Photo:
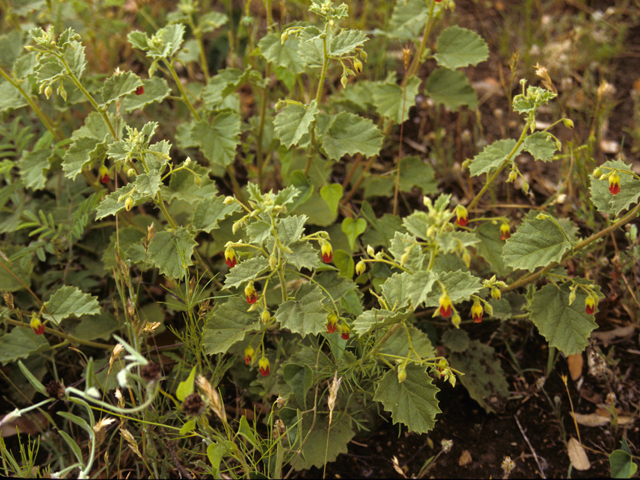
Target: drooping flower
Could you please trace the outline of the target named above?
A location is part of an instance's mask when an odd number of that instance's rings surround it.
[[[350,333],[351,331],[349,326],[345,323],[341,323],[340,328],[341,326],[341,338],[344,340],[348,340],[350,337]]]
[[[492,287],[491,290],[491,295],[493,299],[497,301],[501,299],[501,293],[500,289],[496,287]]]
[[[227,249],[226,247],[224,254],[225,258],[225,262],[230,269],[234,267],[237,263],[237,258],[234,250],[232,247],[228,247]]]
[[[45,330],[45,326],[44,325],[39,318],[35,315],[33,315],[30,322],[30,325],[36,335],[41,335],[43,334]]]
[[[500,227],[500,238],[503,242],[504,241],[511,237],[510,236],[510,227],[508,223],[502,223]]]
[[[334,313],[332,313],[327,316],[327,323],[326,325],[328,334],[329,333],[334,333],[336,330],[338,318],[337,317]]]
[[[250,282],[245,288],[244,290],[247,302],[250,304],[255,304],[258,298],[256,290],[254,287],[253,282]]]
[[[330,243],[326,241],[323,241],[321,245],[321,251],[322,261],[325,263],[330,263],[332,260],[333,254],[332,247]]]
[[[466,208],[462,205],[458,205],[455,210],[456,216],[456,222],[459,226],[463,227],[467,225],[468,223],[468,213]]]
[[[135,91],[135,94],[139,96],[140,95],[144,94],[144,87],[142,86],[138,86]]]
[[[259,363],[259,371],[262,376],[268,376],[270,372],[270,363],[268,359],[268,358],[264,357],[264,356],[260,358]]]
[[[595,309],[595,300],[590,294],[585,300],[585,307],[586,313],[590,315],[594,313]]]
[[[609,174],[609,190],[612,195],[615,195],[621,192],[620,184],[620,178],[617,172],[614,171],[610,176]]]
[[[104,164],[100,166],[99,172],[100,182],[104,184],[108,183],[110,179],[109,171],[107,167]]]
[[[451,316],[452,310],[453,305],[448,295],[445,293],[439,298],[439,311],[441,316],[445,318]]]
[[[357,275],[362,275],[366,270],[366,263],[362,260],[355,265],[355,271]]]
[[[483,313],[484,311],[482,306],[479,301],[475,301],[471,309],[472,318],[475,324],[476,323],[480,323],[482,320]]]
[[[244,360],[246,365],[250,365],[252,363],[254,354],[255,354],[255,351],[251,345],[248,345],[244,350]]]

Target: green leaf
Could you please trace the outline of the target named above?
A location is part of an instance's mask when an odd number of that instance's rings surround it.
[[[530,153],[537,160],[548,162],[553,160],[553,156],[556,150],[557,150],[555,142],[550,134],[546,132],[537,132],[526,137],[523,144],[523,148]]]
[[[256,256],[239,263],[228,272],[225,279],[225,288],[231,288],[236,287],[253,280],[270,266],[267,259],[261,256]]]
[[[520,225],[515,233],[506,241],[502,255],[506,265],[515,269],[524,269],[532,271],[541,266],[545,266],[552,262],[561,260],[564,253],[571,248],[571,244],[566,235],[564,230],[550,218],[538,219],[531,215]]]
[[[424,367],[410,363],[406,369],[407,377],[402,383],[398,382],[396,370],[389,370],[380,381],[374,395],[374,400],[382,403],[385,410],[390,412],[394,423],[401,423],[407,426],[411,431],[419,434],[429,432],[435,425],[435,416],[441,412],[436,396],[439,389],[432,384],[432,379],[425,371]]]
[[[2,82],[0,85],[0,113],[12,109],[17,109],[28,105],[28,103],[18,89],[8,82]]]
[[[83,292],[76,287],[70,286],[63,286],[55,292],[45,304],[45,308],[43,317],[58,324],[63,320],[71,316],[95,315],[100,313],[100,307],[97,298]]]
[[[290,245],[289,248],[293,251],[290,253],[288,252],[284,254],[286,262],[287,262],[293,265],[299,270],[305,268],[310,269],[314,269],[318,267],[320,263],[317,250],[312,247],[308,242],[304,241],[299,243]]]
[[[299,406],[305,409],[307,408],[306,396],[313,383],[313,371],[309,365],[299,365],[294,363],[290,363],[283,366],[283,378],[287,385],[289,385],[295,396]]]
[[[3,266],[0,266],[0,291],[15,292],[31,286],[31,277],[34,267],[33,258],[34,260],[34,253],[29,254],[19,257],[17,256],[22,253],[23,247],[7,245],[0,252],[0,256]],[[3,187],[4,190],[9,187]]]
[[[269,62],[286,69],[297,75],[304,72],[305,65],[304,62],[298,53],[299,46],[299,42],[294,36],[290,36],[282,43],[279,35],[276,31],[262,37],[258,45],[260,52],[265,59]]]
[[[176,24],[171,24],[157,31],[151,41],[144,32],[136,31],[129,33],[128,38],[131,44],[135,47],[147,52],[148,56],[154,59],[164,58],[168,58],[174,55],[179,49],[182,43],[185,29],[183,24],[178,23]]]
[[[626,451],[619,449],[612,452],[609,456],[611,475],[612,478],[618,478],[623,479],[632,478],[635,474],[638,468],[637,464],[633,463],[633,457]]]
[[[200,231],[210,233],[213,229],[218,228],[218,223],[226,217],[239,210],[240,206],[235,202],[229,205],[224,205],[224,196],[217,196],[211,200],[205,200],[198,203],[193,213],[192,223],[193,227]]]
[[[198,25],[203,32],[208,32],[213,31],[217,29],[226,24],[229,20],[229,18],[226,14],[214,11],[211,11],[201,16],[198,21]]]
[[[222,167],[226,167],[234,161],[236,153],[236,148],[239,142],[241,128],[240,123],[240,116],[234,112],[225,111],[217,115],[211,122],[207,121],[200,121],[195,123],[192,128],[190,136],[195,145],[200,147],[204,155],[211,163]]]
[[[74,141],[66,152],[63,158],[62,168],[67,178],[74,180],[86,165],[97,155],[98,151],[101,151],[100,141],[94,138],[84,137],[79,137]]]
[[[13,362],[21,358],[26,358],[31,354],[39,350],[42,351],[46,350],[50,345],[44,335],[37,336],[32,329],[16,327],[8,333],[0,337],[0,363],[3,365]]]
[[[396,0],[396,4],[393,11],[389,24],[388,35],[393,38],[397,38],[401,40],[409,40],[413,41],[423,32],[426,23],[429,17],[429,4],[423,0]],[[434,16],[442,8],[437,3],[434,8]]]
[[[297,36],[299,42],[298,53],[302,61],[306,66],[316,68],[322,66],[324,57],[323,50],[323,42],[321,36],[321,32],[316,26],[307,26],[300,31]]]
[[[500,240],[500,229],[499,225],[495,225],[490,222],[486,222],[476,228],[474,232],[476,236],[480,241],[476,246],[477,253],[487,261],[495,273],[502,276],[506,273],[508,269],[505,265],[502,255],[504,245],[504,241]]]
[[[181,227],[176,230],[158,232],[149,243],[148,252],[151,260],[161,273],[171,279],[181,279],[186,273],[189,266],[193,265],[192,258],[194,248],[198,243],[194,239],[192,234],[185,227]]]
[[[434,56],[438,62],[439,65],[453,70],[454,69],[471,65],[475,65],[487,59],[489,52],[487,44],[480,35],[470,30],[456,26],[452,26],[444,30],[439,36],[437,40],[437,52]]]
[[[195,377],[197,366],[194,366],[191,370],[189,375],[187,379],[180,382],[177,388],[176,392],[176,396],[179,401],[184,402],[185,398],[194,392],[194,385]]]
[[[276,320],[280,323],[281,327],[289,330],[294,333],[298,333],[303,337],[309,334],[318,334],[326,331],[327,311],[323,306],[324,297],[320,288],[316,284],[305,283],[298,290],[295,295],[295,300],[289,300],[281,304],[275,314]]]
[[[461,231],[452,231],[450,232],[441,232],[436,238],[436,242],[440,250],[443,254],[450,253],[455,253],[463,251],[467,247],[473,246],[479,242],[475,235],[471,232]]]
[[[110,340],[112,333],[119,330],[120,326],[113,314],[102,311],[99,315],[91,316],[84,316],[73,331],[73,336],[80,339],[89,341],[97,339]]]
[[[513,109],[521,114],[524,113],[528,114],[536,110],[542,105],[546,104],[550,100],[556,97],[556,94],[544,88],[533,86],[528,86],[527,89],[526,95],[518,94],[513,100]]]
[[[185,435],[195,430],[196,428],[196,423],[195,419],[191,419],[184,423],[184,425],[180,428],[179,433],[181,435]]]
[[[319,111],[317,107],[317,102],[313,100],[308,107],[294,104],[285,106],[277,115],[274,122],[275,130],[277,136],[282,144],[288,148],[299,142],[302,137],[310,132],[310,127]]]
[[[339,203],[342,198],[343,194],[343,190],[342,185],[338,184],[327,184],[322,187],[320,191],[321,196],[329,206],[329,207],[334,215],[337,214]]]
[[[244,339],[246,333],[260,328],[261,322],[257,311],[248,312],[248,308],[252,306],[238,296],[233,296],[226,303],[218,304],[209,317],[204,332],[202,343],[205,353],[210,355],[227,352],[232,345]]]
[[[333,262],[337,269],[338,268],[339,272],[343,277],[351,279],[354,275],[355,265],[352,256],[346,252],[342,250],[335,250],[333,254]]]
[[[335,271],[323,271],[315,276],[316,282],[322,287],[327,295],[335,301],[337,301],[349,292],[354,290],[358,296],[362,296],[358,290],[355,283],[350,279],[345,278]],[[332,305],[331,301],[327,298],[325,301],[325,305]]]
[[[135,91],[140,86],[144,86],[141,80],[137,75],[130,71],[114,74],[105,80],[104,84],[101,91],[102,103],[98,105],[101,109],[105,109],[114,101],[126,95]]]
[[[491,347],[475,340],[469,342],[469,346],[464,353],[454,353],[449,357],[450,365],[465,374],[458,377],[471,396],[475,400],[488,412],[496,412],[488,401],[496,396],[506,399],[509,393],[509,387],[499,361],[496,357],[495,350]]]
[[[477,97],[475,92],[469,83],[468,79],[461,71],[444,68],[439,68],[432,72],[426,82],[425,87],[427,94],[437,103],[443,104],[451,110],[455,110],[462,106],[467,106],[473,110],[477,104]]]
[[[408,232],[423,240],[427,240],[427,231],[429,227],[433,224],[433,220],[429,218],[425,212],[417,210],[408,216],[404,217],[402,220],[404,226]]]
[[[484,173],[488,173],[500,167],[501,164],[508,159],[514,159],[522,150],[522,145],[510,156],[509,156],[516,146],[516,141],[512,139],[499,140],[485,147],[482,152],[474,157],[469,167],[471,176],[476,176]]]
[[[452,352],[458,353],[460,352],[464,352],[468,349],[470,341],[469,335],[465,330],[453,328],[446,331],[442,336],[442,342],[445,347]]]
[[[121,187],[104,198],[98,206],[96,210],[96,221],[108,215],[114,215],[125,208],[125,197],[131,195],[134,199],[134,206],[142,197],[135,192],[131,193],[133,189],[133,183],[131,183]]]
[[[377,112],[381,115],[390,119],[396,123],[401,124],[409,118],[409,109],[415,104],[415,100],[421,81],[417,76],[411,76],[406,83],[406,95],[402,87],[394,83],[380,82],[375,84],[372,90],[372,100]]]
[[[133,184],[137,194],[151,198],[155,197],[162,183],[160,173],[156,171],[150,171],[152,172],[137,175]]]
[[[172,173],[168,188],[162,185],[161,189],[165,201],[180,200],[190,204],[197,203],[210,202],[212,198],[216,198],[217,190],[215,184],[209,177],[209,170],[199,166],[192,166],[189,167],[200,178],[201,186],[196,185],[196,177],[192,172],[185,170],[179,170]]]
[[[50,149],[47,148],[43,149],[38,149],[24,154],[19,164],[20,171],[20,175],[26,187],[35,190],[41,190],[45,185],[46,179],[46,175],[50,167],[50,160],[52,153]]]
[[[304,226],[307,219],[307,215],[290,215],[282,219],[279,219],[276,224],[278,237],[281,243],[285,246],[298,242],[304,232]]]
[[[387,341],[380,350],[381,354],[393,355],[406,358],[409,354],[410,345],[420,358],[431,358],[436,356],[436,352],[427,334],[410,325],[408,330],[411,340],[410,342],[405,329],[398,329]],[[380,338],[387,332],[381,330],[378,334]],[[415,355],[412,353],[410,358],[415,359]]]
[[[406,311],[391,311],[384,309],[371,308],[365,311],[355,319],[352,326],[352,330],[359,335],[363,335],[369,332],[375,328],[379,328],[386,325],[396,324],[409,315]]]
[[[224,99],[242,85],[248,81],[251,69],[250,67],[243,71],[239,69],[227,68],[220,71],[213,77],[209,81],[202,91],[202,95],[204,106],[211,109],[218,107],[222,103]]]
[[[29,370],[22,362],[23,361],[18,360],[18,365],[20,369],[23,374],[27,379],[32,386],[40,393],[48,396],[46,390],[44,386]]]
[[[63,438],[74,454],[74,455],[80,464],[84,464],[82,452],[80,448],[73,438],[67,434],[64,430],[58,430],[58,434]],[[59,415],[62,412],[58,412]]]
[[[153,77],[152,78],[142,80],[142,84],[145,92],[140,95],[134,94],[125,96],[123,103],[123,108],[125,112],[130,112],[134,110],[141,109],[150,104],[155,102],[159,103],[169,96],[171,90],[165,78]]]
[[[85,48],[79,41],[70,41],[64,50],[64,58],[69,68],[78,79],[80,79],[84,70],[86,65],[85,54],[84,55]]]
[[[434,307],[439,305],[439,299],[442,294],[440,283],[444,285],[453,304],[460,302],[469,300],[473,294],[476,294],[483,288],[481,280],[468,272],[459,270],[459,271],[440,273],[438,276],[439,283],[434,284],[430,292],[425,299],[425,307]]]
[[[433,168],[424,160],[417,156],[407,156],[401,160],[400,167],[400,191],[405,192],[410,192],[414,186],[421,188],[423,194],[434,193],[438,191]]]
[[[574,302],[569,304],[571,282],[566,282],[559,287],[549,284],[536,291],[528,308],[531,313],[530,319],[537,327],[551,347],[555,347],[566,356],[582,352],[589,343],[590,332],[598,326],[592,315],[587,314],[585,308],[585,302],[587,295],[582,289],[578,288]]]
[[[367,224],[366,220],[362,218],[355,220],[350,217],[346,217],[342,222],[341,228],[343,233],[347,236],[351,250],[355,250],[355,243],[358,236],[362,234],[366,230]]]
[[[435,282],[439,277],[431,271],[419,271],[412,275],[409,276],[405,287],[407,290],[407,296],[411,301],[414,307],[416,308],[429,297]],[[475,289],[475,285],[470,282],[465,282],[467,278],[462,278],[460,282],[463,285],[472,285],[471,289]],[[448,276],[446,282],[454,283],[452,279],[450,281]]]
[[[7,69],[11,69],[14,63],[20,55],[23,49],[23,45],[24,31],[17,29],[19,30],[13,30],[4,35],[0,36],[0,65]]]
[[[592,202],[600,212],[617,215],[628,208],[633,204],[637,202],[640,197],[640,181],[631,175],[624,173],[619,173],[620,181],[620,192],[614,196],[609,192],[608,176],[601,180],[591,177],[591,183],[590,190]],[[619,160],[605,162],[600,168],[607,174],[611,171],[603,167],[609,167],[632,172],[631,165]]]
[[[304,414],[302,425],[302,438],[306,438],[306,442],[302,449],[302,454],[299,459],[294,468],[298,471],[303,470],[307,470],[313,467],[321,468],[326,463],[335,461],[339,455],[348,452],[348,444],[356,433],[351,429],[350,424],[349,417],[345,414],[339,416],[334,413],[333,421],[330,428],[328,415],[318,415],[312,430],[308,433],[312,423],[313,414]],[[301,412],[297,415],[302,416]]]
[[[333,37],[329,43],[329,55],[333,57],[341,57],[355,53],[356,48],[360,47],[369,40],[367,36],[362,30],[344,29],[337,35]]]
[[[403,266],[407,268],[411,271],[422,270],[426,256],[416,244],[416,239],[410,235],[396,231],[393,238],[390,243],[389,251],[393,256],[396,261],[401,262]]]
[[[368,157],[378,154],[382,146],[383,139],[383,135],[373,122],[370,120],[348,112],[342,112],[334,116],[328,129],[321,139],[322,147],[324,151],[331,160],[339,160],[345,155],[353,155],[360,153]]]

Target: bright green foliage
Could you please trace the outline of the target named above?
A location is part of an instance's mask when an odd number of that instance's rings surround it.
[[[380,82],[376,83],[372,90],[372,102],[379,114],[390,119],[396,123],[402,123],[409,118],[409,108],[415,104],[415,100],[421,81],[418,77],[414,76],[407,80],[406,85],[406,94],[403,88],[395,83],[394,79],[389,79],[384,82]]]
[[[496,396],[504,401],[509,395],[508,385],[505,379],[505,375],[492,347],[483,344],[476,340],[471,340],[465,353],[456,353],[450,356],[450,362],[453,367],[465,373],[465,375],[458,378],[469,392],[470,396],[475,400],[488,412],[495,412],[495,405],[492,401],[492,397]]]
[[[0,363],[4,365],[22,358],[26,358],[33,353],[39,350],[44,351],[50,346],[46,338],[37,335],[29,328],[22,328],[16,327],[7,334],[0,337]]]
[[[98,139],[86,137],[80,137],[75,141],[67,151],[64,156],[62,168],[65,172],[67,177],[73,180],[80,174],[85,166],[94,159],[98,159],[99,155],[104,153],[104,148]]]
[[[510,238],[506,241],[502,255],[506,265],[516,269],[520,268],[532,271],[551,262],[560,260],[565,252],[571,248],[573,237],[571,229],[572,225],[566,225],[566,230],[550,217],[538,219],[532,213]]]
[[[214,229],[218,227],[219,222],[229,215],[239,210],[240,209],[239,205],[235,203],[228,205],[224,205],[224,197],[220,196],[216,196],[215,198],[202,201],[197,204],[192,216],[192,225],[198,230],[209,233]]]
[[[187,396],[193,393],[194,389],[194,384],[196,371],[197,367],[195,365],[191,370],[188,378],[180,382],[177,388],[176,393],[176,397],[180,402],[184,401]]]
[[[329,419],[327,415],[323,415],[317,418],[314,426],[302,450],[302,454],[295,466],[296,470],[308,469],[314,466],[319,468],[327,462],[335,461],[340,454],[347,453],[348,449],[347,445],[356,434],[350,427],[350,423],[347,416],[342,417],[334,415],[332,424],[329,428]],[[311,424],[311,414],[304,414],[302,422],[302,438],[306,437],[309,431]],[[325,454],[325,447],[328,443],[329,447]],[[300,411],[297,415],[301,416],[303,415]]]
[[[307,407],[306,395],[313,385],[313,371],[309,365],[300,365],[293,363],[288,363],[283,368],[283,379],[291,388],[295,396],[297,402],[300,407],[306,409]]]
[[[480,241],[476,246],[478,254],[486,260],[494,271],[499,275],[504,275],[508,269],[505,265],[502,254],[505,242],[500,239],[500,226],[489,223],[484,223],[474,230],[475,235]]]
[[[343,187],[339,184],[329,184],[331,185],[326,185],[321,188],[320,193],[322,197],[325,201],[333,213],[337,215],[338,206],[343,194]]]
[[[206,354],[213,354],[226,352],[232,345],[244,339],[247,333],[258,328],[260,324],[259,314],[255,311],[251,312],[247,311],[250,306],[242,297],[234,296],[224,303],[219,304],[212,312],[207,320],[202,342]]]
[[[261,54],[267,61],[291,71],[295,74],[303,73],[305,64],[298,53],[299,42],[294,36],[290,36],[282,43],[279,36],[276,32],[263,36],[258,45]]]
[[[476,176],[484,173],[488,173],[493,171],[502,165],[506,160],[510,160],[516,157],[522,150],[522,145],[516,149],[516,141],[512,139],[505,140],[499,140],[484,148],[482,152],[474,157],[469,167],[471,176]]]
[[[329,44],[329,55],[333,57],[341,57],[355,53],[355,51],[358,47],[362,47],[368,39],[367,35],[359,30],[344,29],[337,35],[332,38]]]
[[[71,316],[94,315],[100,313],[100,307],[98,303],[97,298],[83,292],[76,287],[68,286],[63,286],[55,292],[45,304],[46,308],[43,317],[52,321],[58,324],[63,320]]]
[[[237,265],[226,275],[225,282],[225,287],[230,288],[237,287],[244,283],[254,280],[258,275],[268,268],[268,261],[263,257],[253,257]]]
[[[553,155],[557,149],[554,141],[550,134],[543,132],[536,132],[524,139],[523,149],[532,154],[535,159],[547,162],[553,160]]]
[[[527,88],[526,94],[517,95],[513,100],[513,109],[520,113],[531,115],[541,106],[546,104],[551,100],[556,97],[556,94],[541,87],[529,86]]]
[[[205,108],[214,109],[222,103],[224,99],[238,88],[249,80],[252,71],[249,67],[243,71],[238,69],[228,68],[219,72],[216,76],[212,77],[202,92],[203,101]]]
[[[138,76],[131,72],[121,72],[123,73],[114,74],[105,81],[101,92],[102,102],[99,106],[101,108],[107,108],[111,103],[124,96],[135,91],[138,87],[144,85]]]
[[[448,272],[439,274],[438,279],[445,287],[450,298],[453,303],[469,300],[470,296],[479,292],[482,287],[480,279],[465,271],[456,271],[454,272]],[[425,300],[425,306],[439,306],[438,301],[443,292],[438,282],[436,283],[430,293]]]
[[[620,160],[604,162],[600,168],[606,176],[602,179],[592,178],[590,188],[591,200],[596,207],[600,212],[616,215],[618,215],[625,210],[638,201],[640,197],[640,179],[627,173],[620,173],[620,193],[613,195],[609,192],[608,176],[614,168],[622,172],[631,172],[630,165]]]
[[[233,162],[236,152],[236,147],[239,143],[240,127],[240,116],[236,113],[227,111],[219,114],[211,122],[205,121],[196,122],[192,127],[190,133],[191,145],[198,146],[206,158],[213,164],[225,167]]]
[[[366,222],[363,218],[359,218],[355,220],[349,217],[343,220],[341,230],[346,235],[349,242],[349,245],[352,250],[355,248],[355,242],[358,236],[365,232],[366,226]]]
[[[149,255],[153,263],[166,276],[171,279],[181,279],[186,275],[188,266],[193,265],[192,257],[194,248],[197,244],[192,235],[186,228],[181,227],[174,231],[168,231],[158,232],[153,238],[149,244]]]
[[[365,311],[354,320],[353,327],[354,332],[360,335],[367,333],[376,328],[397,323],[408,316],[407,311],[392,311],[381,309],[372,308]]]
[[[621,442],[621,448],[612,452],[609,456],[611,475],[612,478],[632,478],[638,470],[638,465],[634,462],[626,439],[624,437]]]
[[[315,118],[318,113],[317,103],[314,99],[308,106],[294,104],[285,106],[278,114],[274,122],[275,131],[281,143],[286,147],[290,147],[295,144],[299,143],[303,136],[309,134],[311,124],[314,122]]]
[[[124,97],[123,106],[124,111],[129,112],[146,107],[146,106],[156,102],[162,102],[170,93],[170,89],[165,79],[156,77],[142,80],[142,84],[144,88],[144,93],[141,95],[131,94]]]
[[[435,102],[443,104],[450,109],[454,110],[461,106],[467,106],[472,109],[476,107],[477,103],[477,97],[475,92],[469,83],[468,79],[462,72],[445,68],[438,68],[427,79],[425,87],[426,91]]]
[[[485,41],[475,32],[456,26],[451,26],[443,31],[439,36],[437,42],[437,52],[434,56],[438,62],[439,65],[453,70],[454,69],[471,65],[476,65],[488,58],[488,47]]]
[[[182,43],[185,30],[185,26],[181,24],[173,24],[160,29],[150,38],[143,32],[137,31],[132,32],[128,35],[128,39],[134,47],[142,50],[152,59],[169,58],[176,54]]]
[[[295,295],[295,299],[286,301],[280,305],[275,314],[276,318],[282,327],[299,334],[304,337],[309,334],[317,334],[326,331],[327,316],[328,312],[323,306],[323,295],[321,289],[316,285],[306,283],[302,285]]]
[[[409,337],[406,332],[402,329],[397,330],[387,341],[379,351],[384,354],[395,355],[405,357],[409,355],[410,345],[413,349],[413,352],[422,358],[431,358],[436,356],[435,350],[427,334],[426,334],[414,327],[408,329],[411,340],[411,345],[409,342]],[[417,358],[413,353],[411,359]]]
[[[20,174],[25,186],[34,190],[39,190],[44,187],[46,180],[46,175],[50,167],[52,152],[49,148],[43,148],[26,153],[22,158],[19,165],[20,167]]]
[[[343,112],[334,117],[329,127],[321,140],[322,146],[328,157],[333,160],[340,160],[345,154],[353,155],[357,153],[361,153],[367,157],[378,154],[382,145],[383,135],[371,120],[363,118],[351,113]]]
[[[585,313],[585,301],[587,294],[581,289],[577,289],[574,302],[570,303],[570,292],[571,282],[566,282],[558,286],[549,284],[536,291],[528,309],[531,313],[530,319],[538,328],[541,334],[548,342],[550,346],[555,347],[565,355],[569,355],[582,352],[589,343],[589,338],[591,331],[598,327],[592,315]],[[601,297],[597,286],[598,298]]]
[[[436,414],[441,413],[436,396],[439,389],[432,385],[432,380],[423,367],[411,364],[406,367],[407,378],[401,383],[398,382],[396,371],[389,370],[381,380],[375,392],[374,400],[381,402],[385,410],[390,412],[394,423],[402,423],[416,433],[428,433],[435,425]]]

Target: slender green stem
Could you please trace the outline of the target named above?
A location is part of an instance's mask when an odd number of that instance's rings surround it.
[[[64,138],[58,132],[51,122],[51,121],[48,117],[33,100],[30,95],[25,92],[20,83],[16,81],[0,67],[0,75],[18,90],[45,126],[57,141],[61,141]]]
[[[173,66],[170,62],[163,58],[163,63],[165,64],[173,78],[181,94],[183,100],[196,120],[200,122],[200,117],[193,106]]]
[[[263,90],[260,107],[260,118],[257,137],[256,151],[257,163],[258,187],[262,192],[264,163],[264,155],[262,141],[263,143],[264,130],[269,89],[267,85]],[[265,78],[269,83],[270,79],[270,64],[267,64],[265,72]]]
[[[432,1],[429,12],[429,18],[425,27],[422,40],[419,48],[409,68],[408,73],[405,78],[404,83],[406,83],[407,79],[412,76],[415,75],[419,67],[422,56],[426,47],[426,44],[431,32],[433,25],[433,14],[435,5],[435,1]]]
[[[73,344],[80,344],[88,346],[107,350],[113,348],[113,345],[104,344],[80,339],[71,335],[64,333],[48,327],[45,327],[45,332],[52,335],[62,338]],[[25,328],[31,328],[30,324],[23,322],[7,318],[4,318],[3,321],[11,325],[17,326]]]

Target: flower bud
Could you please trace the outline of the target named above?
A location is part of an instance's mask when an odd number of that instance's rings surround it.
[[[563,118],[563,122],[565,126],[566,127],[572,129],[574,128],[574,124],[572,120],[570,119],[565,118],[564,120]]]
[[[609,175],[609,190],[612,195],[616,195],[621,192],[620,183],[620,178],[617,172],[614,171],[613,173]]]
[[[367,245],[367,249],[366,250],[368,255],[372,257],[375,255],[375,251],[374,248],[369,245]]]
[[[473,305],[471,309],[472,318],[474,323],[480,323],[482,320],[483,313],[484,311],[482,306],[479,301],[476,300]]]
[[[268,376],[270,372],[270,363],[267,357],[262,356],[259,361],[259,371],[262,376]]]
[[[595,168],[592,175],[595,177],[593,178],[600,178],[602,174],[602,171],[600,167],[596,167],[598,168]]]
[[[261,319],[264,324],[266,324],[270,321],[271,317],[270,313],[269,311],[265,309],[261,314]]]
[[[45,326],[35,314],[31,317],[30,325],[36,335],[42,335],[45,330]]]
[[[501,299],[501,290],[496,287],[492,287],[491,290],[491,295],[493,299],[497,301]]]
[[[137,174],[136,170],[133,168],[129,168],[126,173],[127,173],[127,176],[131,178],[135,177]]]
[[[517,177],[517,173],[513,170],[509,174],[507,182],[511,183],[516,181]]]
[[[356,57],[353,61],[354,67],[357,72],[360,73],[362,72],[363,66],[362,62],[357,58]]]
[[[237,263],[237,258],[234,250],[232,247],[228,247],[225,251],[224,254],[225,258],[225,262],[230,269],[234,267]]]
[[[595,311],[595,300],[592,295],[588,295],[586,299],[585,300],[585,307],[586,313],[590,315],[594,313]]]
[[[397,375],[398,383],[403,383],[407,376],[406,369],[406,368],[404,364],[403,364],[399,366]]]
[[[350,336],[350,331],[351,333],[350,327],[345,323],[341,323],[340,328],[341,326],[341,338],[344,340],[348,340]]]
[[[257,293],[254,287],[253,282],[250,282],[245,288],[244,290],[247,302],[250,304],[253,304],[257,302],[258,296],[257,298]]]
[[[322,261],[325,263],[330,263],[332,260],[333,253],[331,244],[330,243],[326,241],[322,241],[321,245],[321,249]]]
[[[100,182],[104,184],[108,183],[110,179],[109,171],[107,167],[104,164],[100,166],[99,172]]]
[[[366,270],[366,263],[362,260],[358,262],[355,267],[355,271],[357,275],[362,275]]]
[[[456,314],[453,315],[451,321],[455,328],[458,329],[461,323],[461,319],[460,315],[456,313]]]
[[[502,223],[500,227],[500,238],[503,242],[504,241],[511,237],[510,236],[510,227],[508,223]]]
[[[439,299],[439,312],[442,317],[446,318],[451,316],[452,310],[452,303],[448,295],[445,292]]]
[[[326,325],[328,334],[329,333],[334,333],[336,330],[338,318],[334,313],[332,313],[327,316],[327,323]]]
[[[254,357],[255,351],[251,345],[248,345],[244,350],[244,360],[246,365],[250,365],[252,362]]]
[[[235,201],[234,197],[230,196],[226,196],[223,202],[224,205],[230,205]]]
[[[125,209],[129,212],[132,208],[134,204],[134,200],[133,197],[129,196],[128,196],[125,201]]]
[[[457,205],[456,210],[455,208],[456,218],[457,216],[456,222],[459,226],[463,227],[467,225],[468,223],[468,213],[466,208],[462,205]]]

